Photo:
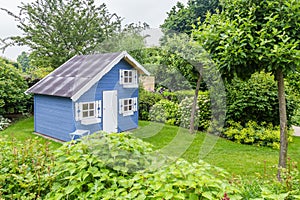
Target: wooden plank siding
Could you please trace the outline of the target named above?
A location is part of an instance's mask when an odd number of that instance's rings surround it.
[[[34,94],[34,122],[35,132],[43,134],[64,141],[69,141],[70,139],[68,133],[75,131],[73,112],[73,104],[70,98],[58,97],[54,96],[42,95]]]

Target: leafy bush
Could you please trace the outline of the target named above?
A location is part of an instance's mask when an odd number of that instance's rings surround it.
[[[255,144],[259,146],[267,146],[279,149],[280,145],[280,129],[278,125],[274,127],[271,123],[267,124],[268,123],[263,123],[259,126],[256,122],[250,121],[248,122],[244,128],[241,124],[242,123],[236,122],[231,122],[233,121],[229,122],[230,126],[223,132],[223,135],[227,138],[233,141],[244,144]],[[288,141],[292,141],[292,137],[290,136]]]
[[[0,115],[0,131],[6,129],[9,125],[11,122],[9,119],[5,118],[4,117]]]
[[[109,134],[101,132],[85,138],[81,142],[71,146],[67,144],[60,148],[56,155],[57,159],[55,166],[55,180],[47,199],[221,199],[226,192],[229,197],[238,197],[239,191],[235,187],[229,184],[226,180],[227,173],[220,169],[211,166],[203,161],[191,164],[184,160],[180,159],[171,163],[167,162],[161,163],[159,152],[153,152],[150,145],[138,139],[134,138],[129,133],[113,134]],[[158,161],[160,166],[152,169],[144,166],[149,166]],[[151,161],[147,164],[143,161]],[[165,160],[170,161],[167,157]]]
[[[27,90],[27,85],[25,81],[21,75],[21,71],[20,71],[13,66],[12,63],[6,60],[0,58],[0,115],[12,113],[22,113],[26,111],[27,100],[30,98],[23,93]]]
[[[139,96],[139,119],[144,120],[148,120],[150,119],[149,114],[149,112],[151,108],[155,103],[159,102],[162,98],[163,97],[159,94],[152,92],[147,91],[140,87]]]
[[[210,101],[209,96],[207,92],[200,92],[198,96],[197,103],[198,101],[196,116],[195,120],[195,124],[197,124],[199,130],[205,130],[209,127],[211,119]],[[180,117],[177,123],[182,127],[189,128],[190,124],[190,120],[192,107],[193,101],[193,97],[189,97],[182,100],[179,106],[178,112]]]
[[[164,99],[162,99],[153,106],[150,111],[150,120],[158,122],[167,123],[165,124],[175,125],[178,121],[178,104],[168,100]]]
[[[279,110],[277,92],[278,92],[276,82],[274,81],[274,77],[269,74],[261,72],[253,74],[250,79],[246,81],[236,78],[232,80],[232,82],[226,84],[227,96],[227,104],[226,121],[230,121],[241,122],[242,125],[244,125],[249,121],[255,121],[258,123],[266,122],[275,125],[279,125]],[[287,97],[287,108],[288,120],[292,116],[295,105]]]
[[[15,140],[7,140],[7,138],[0,138],[0,199],[36,199],[44,197],[47,192],[48,194],[52,180],[52,170],[50,166],[54,159],[53,154],[49,149],[48,144],[41,144],[39,140],[36,139],[28,140],[22,143]]]

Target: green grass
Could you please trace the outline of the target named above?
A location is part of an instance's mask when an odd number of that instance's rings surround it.
[[[28,118],[21,119],[11,125],[6,129],[4,131],[0,131],[0,137],[4,137],[8,139],[14,139],[18,141],[25,142],[27,141],[25,140],[36,138],[42,143],[50,142],[49,143],[50,148],[55,149],[59,148],[62,144],[51,140],[46,139],[40,136],[33,134],[34,130],[34,126],[33,117],[30,117]]]
[[[194,135],[189,134],[188,130],[177,127],[151,122],[140,121],[138,129],[134,131],[134,134],[145,141],[150,142],[157,149],[162,149],[164,153],[174,156],[179,156],[186,159],[191,162],[194,162],[201,159],[215,166],[220,167],[228,171],[233,177],[238,176],[246,177],[250,178],[255,177],[264,177],[262,178],[274,177],[277,172],[277,166],[278,162],[279,150],[274,149],[267,147],[260,147],[248,145],[238,144],[219,137],[199,132]],[[298,161],[298,169],[300,166],[300,137],[294,137],[294,142],[289,144],[288,155],[292,161]]]
[[[191,135],[187,129],[151,122],[140,121],[139,128],[133,131],[136,136],[154,145],[154,149],[160,149],[164,154],[181,157],[191,162],[194,162],[201,159],[215,166],[220,167],[228,171],[233,177],[238,176],[246,177],[248,178],[260,176],[267,178],[268,177],[274,177],[277,171],[277,167],[279,151],[268,147],[259,147],[239,144],[211,135],[198,132],[197,134]],[[33,134],[33,117],[18,120],[5,130],[0,132],[0,137],[5,137],[9,139],[15,139],[22,142],[26,142],[27,139],[37,138],[42,143],[49,142],[51,148],[55,149],[60,147],[62,144],[44,138]],[[294,137],[294,142],[289,144],[288,154],[292,161],[298,161],[298,168],[300,168],[300,137]]]

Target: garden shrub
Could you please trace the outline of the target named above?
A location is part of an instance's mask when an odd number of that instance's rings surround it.
[[[163,98],[162,95],[157,93],[144,90],[141,86],[140,88],[139,95],[139,119],[142,120],[149,120],[149,112],[151,108],[154,104],[158,102]]]
[[[170,164],[170,158],[166,158],[164,163],[160,162],[160,166],[155,168],[149,168],[144,166],[151,166],[152,162],[160,161],[159,152],[153,152],[151,146],[137,138],[133,138],[130,133],[112,134],[100,132],[84,138],[77,144],[70,146],[66,144],[57,151],[56,155],[55,174],[55,179],[51,190],[46,199],[221,199],[225,193],[231,198],[239,197],[239,191],[226,180],[228,174],[224,171],[218,168],[213,167],[202,161],[191,164],[182,159],[178,159]],[[146,163],[143,161],[150,161],[150,165]],[[132,166],[134,170],[130,169]]]
[[[21,74],[21,71],[15,68],[12,63],[4,59],[0,58],[0,115],[15,113],[21,113],[26,112],[26,108],[27,102],[30,97],[26,96],[24,93],[28,87],[26,82],[23,78]]]
[[[150,116],[150,120],[153,121],[165,123],[171,125],[176,125],[178,121],[177,122],[178,116],[178,104],[168,100],[164,99],[162,99],[154,105],[152,107],[149,114]]]
[[[52,151],[49,150],[48,143],[41,144],[39,140],[35,139],[31,139],[24,142],[19,142],[16,140],[9,140],[4,137],[0,137],[0,199],[37,199],[42,198],[49,192],[52,181],[52,173],[51,164],[54,160]]]
[[[263,123],[259,126],[256,122],[250,121],[243,127],[240,122],[231,122],[233,121],[229,122],[230,126],[226,128],[223,134],[227,139],[238,142],[238,143],[247,144],[255,144],[259,146],[267,146],[279,149],[280,145],[280,130],[279,126],[273,126],[272,123]],[[292,137],[290,135],[289,137],[289,141],[292,141]]]
[[[240,122],[243,126],[249,121],[255,121],[258,123],[266,122],[275,125],[279,125],[279,117],[278,92],[277,85],[272,75],[262,72],[253,74],[249,80],[242,80],[238,78],[234,78],[232,81],[226,84],[226,95],[227,104],[226,121],[231,121]],[[288,121],[289,121],[294,111],[295,105],[288,97],[287,100],[287,109]]]
[[[200,92],[198,96],[197,102],[198,102],[196,115],[195,119],[195,123],[197,126],[199,130],[206,130],[210,125],[211,120],[210,99],[208,93],[209,92]],[[178,118],[178,122],[177,123],[181,125],[180,126],[185,128],[189,128],[190,124],[190,120],[192,107],[194,97],[185,97],[187,98],[183,99],[179,105],[178,111],[180,118]]]

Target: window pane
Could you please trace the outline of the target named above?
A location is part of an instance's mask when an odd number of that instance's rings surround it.
[[[132,76],[132,71],[129,71],[128,74],[128,76]]]
[[[126,100],[128,99],[124,100],[124,105],[128,105],[128,100]]]
[[[128,112],[128,107],[126,105],[124,108],[125,113],[127,110]]]
[[[130,111],[132,111],[132,106],[129,106],[128,109]]]
[[[128,83],[132,83],[132,78],[129,78],[128,81]]]
[[[128,71],[124,71],[124,76],[128,76]]]
[[[89,109],[94,109],[94,103],[90,103],[89,105]]]
[[[88,117],[88,111],[84,111],[82,114],[83,114],[83,118]]]
[[[128,77],[124,78],[124,83],[128,83],[128,78],[126,78]]]
[[[132,99],[129,99],[129,103],[127,103],[131,105],[132,103]]]
[[[88,104],[83,104],[82,107],[83,110],[88,110]]]
[[[89,111],[89,115],[90,117],[94,116],[94,111]]]

